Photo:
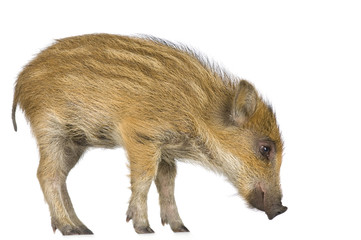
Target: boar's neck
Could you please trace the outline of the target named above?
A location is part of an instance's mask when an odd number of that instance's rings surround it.
[[[229,119],[233,97],[235,89],[234,85],[228,81],[224,81],[217,93],[215,92],[212,98],[208,98],[207,104],[202,105],[197,111],[192,111],[193,117],[188,119],[186,129],[183,122],[182,126],[177,126],[171,131],[167,131],[163,134],[164,138],[162,142],[162,154],[168,159],[176,159],[189,162],[194,162],[225,176],[233,183],[237,184],[239,170],[241,167],[241,162],[230,153],[227,149],[227,142],[223,139],[228,139],[230,130],[228,129],[231,123]],[[187,110],[195,110],[190,106]]]
[[[168,136],[167,141],[164,141],[162,145],[162,154],[164,159],[177,159],[181,161],[196,163],[217,173],[221,174],[227,177],[230,182],[237,184],[239,170],[241,167],[240,161],[224,148],[218,138],[219,136],[212,133],[209,129],[209,125],[204,125],[196,135],[175,133],[167,132]]]

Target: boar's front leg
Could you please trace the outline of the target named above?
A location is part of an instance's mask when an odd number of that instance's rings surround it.
[[[190,232],[184,225],[179,215],[176,204],[174,194],[174,188],[176,173],[176,164],[174,159],[168,159],[163,156],[158,168],[157,175],[155,181],[156,186],[159,193],[159,200],[161,211],[161,218],[162,224],[169,224],[171,228],[174,232]]]
[[[126,221],[128,222],[132,219],[135,231],[140,234],[147,233],[155,233],[150,227],[148,220],[147,209],[147,197],[150,186],[156,175],[158,161],[159,157],[156,148],[146,144],[132,141],[135,138],[127,140],[129,139],[124,138],[124,142],[127,150],[129,161],[131,184],[131,188],[132,194],[129,202],[129,206],[127,212],[127,216]]]

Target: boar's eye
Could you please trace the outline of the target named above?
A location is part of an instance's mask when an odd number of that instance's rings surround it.
[[[261,156],[265,159],[270,160],[274,159],[276,152],[276,147],[274,142],[270,140],[261,140],[260,142],[259,140],[257,147],[258,145],[258,150]]]
[[[260,152],[262,155],[263,156],[268,159],[269,159],[271,151],[271,147],[262,145],[260,148]]]

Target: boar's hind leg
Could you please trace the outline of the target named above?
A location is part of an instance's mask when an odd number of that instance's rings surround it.
[[[163,225],[169,223],[171,229],[175,232],[190,232],[184,225],[179,215],[176,204],[174,194],[174,188],[176,173],[176,164],[174,159],[168,160],[163,157],[159,164],[157,174],[155,181],[159,195],[159,200],[161,211],[161,220]]]
[[[72,143],[66,142],[54,137],[52,142],[48,144],[43,144],[40,140],[39,144],[40,148],[40,163],[38,169],[38,178],[45,197],[45,199],[49,206],[51,217],[52,226],[54,231],[57,229],[64,235],[85,234],[93,234],[77,217],[73,208],[66,186],[66,179],[69,172],[79,160],[85,149],[85,147],[79,146]]]

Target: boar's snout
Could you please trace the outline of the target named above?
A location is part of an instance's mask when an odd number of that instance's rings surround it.
[[[266,211],[267,217],[268,215],[269,220],[271,220],[278,215],[279,215],[285,212],[286,210],[287,212],[287,207],[283,206],[281,202],[280,204],[275,205],[271,207],[271,209]]]
[[[265,189],[260,185],[258,185],[252,192],[248,199],[248,201],[252,207],[253,207],[265,212],[270,220],[271,220],[275,217],[287,211],[287,207],[282,205],[281,198],[280,194],[276,194],[280,196],[271,196],[273,195],[268,192],[263,190]]]

